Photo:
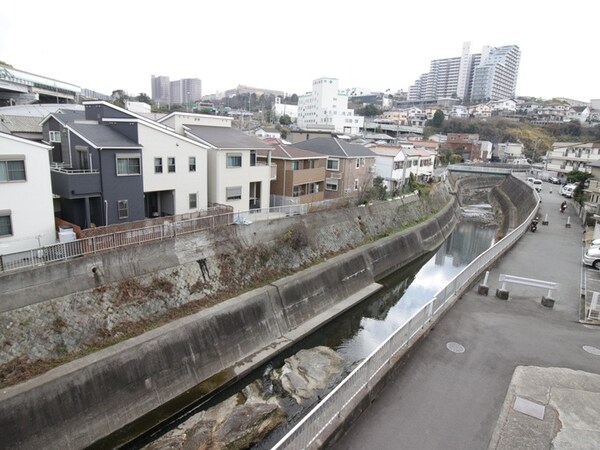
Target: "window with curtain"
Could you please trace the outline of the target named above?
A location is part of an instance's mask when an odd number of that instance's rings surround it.
[[[25,164],[24,160],[0,160],[0,182],[21,181],[26,181],[25,172]]]
[[[117,176],[139,175],[141,174],[140,161],[140,157],[117,157]]]

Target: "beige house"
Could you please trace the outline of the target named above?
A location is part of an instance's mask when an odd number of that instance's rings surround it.
[[[327,157],[325,188],[325,199],[331,199],[350,196],[358,196],[368,189],[373,186],[373,179],[375,175],[375,154],[362,145],[349,143],[337,138],[317,138],[295,144],[295,147],[317,153]]]

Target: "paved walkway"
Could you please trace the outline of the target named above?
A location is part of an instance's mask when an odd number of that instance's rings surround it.
[[[598,279],[598,272],[584,269],[581,262],[584,231],[570,204],[565,214],[559,212],[560,197],[557,187],[544,183],[540,219],[548,218],[548,225],[540,225],[536,233],[527,233],[490,271],[488,296],[478,295],[476,286],[463,296],[420,344],[405,358],[394,379],[340,441],[334,445],[335,449],[544,449],[600,449],[600,327],[580,323],[582,303],[580,286],[587,276]],[[524,286],[508,286],[509,300],[495,298],[495,292],[501,285],[498,280],[500,273],[559,282],[554,308],[543,307],[540,302],[545,290]],[[566,227],[569,214],[571,227]],[[456,353],[463,346],[464,352]]]

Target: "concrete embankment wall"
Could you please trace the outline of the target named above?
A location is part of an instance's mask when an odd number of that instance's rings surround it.
[[[449,235],[457,221],[456,204],[451,203],[433,218],[423,224],[348,252],[323,263],[190,316],[52,370],[30,381],[3,390],[0,394],[0,427],[3,431],[2,442],[12,448],[47,448],[49,443],[56,448],[81,448],[89,445],[117,430],[201,383],[210,380],[219,385],[242,375],[293,343],[295,339],[329,320],[344,310],[361,300],[360,296],[348,301],[356,292],[371,293],[378,289],[377,280],[440,245]],[[376,214],[367,214],[356,217],[358,233],[368,228],[375,230],[383,226]],[[335,228],[340,224],[332,222],[326,225]],[[244,228],[243,232],[250,233],[250,228]]]

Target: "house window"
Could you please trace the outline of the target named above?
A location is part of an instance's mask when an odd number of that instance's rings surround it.
[[[163,165],[162,158],[154,158],[154,173],[163,173]]]
[[[26,181],[25,170],[25,164],[24,160],[0,160],[0,182],[22,181]],[[21,156],[20,158],[25,158]]]
[[[117,156],[116,163],[117,161],[117,176],[141,175],[140,162],[140,157],[121,157]]]
[[[60,143],[61,141],[61,133],[58,131],[49,131],[49,138],[50,142],[56,143]]]
[[[7,236],[11,236],[12,234],[11,215],[10,210],[0,211],[0,237]]]
[[[241,200],[242,196],[242,189],[241,185],[236,187],[227,187],[226,190],[226,197],[228,201],[237,200]]]
[[[326,185],[325,189],[331,191],[337,191],[338,189],[338,180],[332,179],[327,179],[326,181]]]
[[[229,168],[242,167],[242,156],[239,154],[227,154],[226,158],[226,167]]]
[[[176,171],[175,157],[169,157],[168,160],[168,172],[171,173],[175,173]]]
[[[118,203],[118,218],[121,219],[127,219],[128,217],[128,200],[119,200]]]
[[[299,161],[292,161],[291,163],[291,167],[293,171],[299,170]]]
[[[304,164],[304,168],[307,169],[314,169],[315,167],[315,160],[305,160]]]
[[[313,194],[318,193],[319,191],[319,185],[316,183],[311,183],[310,186],[310,193]]]
[[[356,168],[360,168],[361,163],[360,162],[361,158],[356,158]]]
[[[304,194],[302,185],[296,185],[298,186],[294,186],[293,189],[292,196],[294,197],[298,197],[303,195]]]
[[[359,188],[359,179],[355,179],[354,182],[354,189],[356,192]]]
[[[339,160],[337,159],[328,159],[327,162],[327,169],[330,170],[335,170],[335,171],[339,170]]]
[[[197,194],[193,193],[194,194],[189,194],[189,209],[196,209],[197,207]]]
[[[196,157],[189,157],[189,172],[196,172]]]

